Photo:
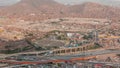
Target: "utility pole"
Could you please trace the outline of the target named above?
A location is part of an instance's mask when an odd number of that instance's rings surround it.
[[[94,31],[95,39],[95,43],[98,43],[99,37],[98,39],[98,35],[97,24],[95,24],[95,33]],[[98,23],[97,21],[96,23]]]
[[[76,68],[76,65],[74,63],[73,68]]]

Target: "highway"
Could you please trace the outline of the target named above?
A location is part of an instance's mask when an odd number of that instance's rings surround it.
[[[39,56],[42,57],[44,57],[54,59],[62,59],[67,60],[73,58],[86,57],[90,56],[94,56],[106,54],[117,53],[115,54],[120,54],[120,49],[99,49],[95,50],[90,50],[77,53],[70,54],[58,55],[49,55],[45,56],[47,55],[43,56]],[[20,54],[11,54],[9,55],[2,54],[1,53],[0,58],[10,57],[8,56],[14,56],[15,55],[16,56]],[[29,51],[28,53],[30,53]],[[34,53],[33,51],[32,53]],[[21,54],[22,54],[21,52],[20,55]],[[43,52],[44,52],[44,51],[43,50]],[[36,52],[35,51],[35,53],[36,53]],[[40,52],[39,51],[39,53],[40,53]],[[42,52],[41,51],[41,53],[42,53]],[[25,53],[23,53],[23,54],[24,54]]]
[[[19,65],[15,65],[8,67],[4,67],[6,68],[10,68],[17,67],[15,68],[22,66],[27,66],[28,65],[29,66],[31,64],[46,64],[50,62],[57,63],[62,62],[66,62],[67,60],[67,62],[71,61],[84,60],[85,60],[86,56],[88,58],[86,59],[94,58],[91,56],[94,56],[106,54],[113,54],[111,53],[116,54],[120,54],[120,49],[102,49],[98,50],[92,50],[86,51],[79,53],[77,53],[69,55],[68,54],[66,55],[60,55],[62,56],[58,55],[53,55],[49,56],[48,54],[48,56],[44,56],[45,58],[49,58],[49,60],[37,61],[16,61],[4,60],[0,60],[1,63],[2,61],[7,63],[14,64],[21,64]],[[120,68],[120,63],[115,63],[105,62],[91,61],[92,62],[88,61],[90,62],[86,62],[84,63],[93,64],[98,64],[96,63],[101,64],[115,66],[119,66]],[[71,68],[69,66],[71,65],[68,64],[66,68]],[[77,68],[76,66],[75,68]]]
[[[73,58],[86,57],[90,56],[94,56],[106,54],[110,54],[115,53],[116,54],[120,54],[120,50],[114,50],[116,49],[111,50],[113,49],[107,49],[109,50],[104,50],[90,51],[86,51],[76,54],[67,55],[59,56],[49,56],[49,58],[56,59],[62,59],[67,60]]]
[[[62,56],[59,56],[59,55],[58,56],[56,55],[54,56],[53,54],[52,56],[43,56],[44,58],[49,58],[50,59],[45,61],[45,63],[49,61],[53,61],[56,62],[59,61],[62,62],[66,60],[71,60],[71,59],[74,59],[75,62],[75,58],[84,58],[84,57],[90,57],[87,59],[92,58],[92,56],[103,55],[103,54],[112,54],[112,53],[115,53],[115,54],[120,54],[120,50],[115,50],[114,48],[113,50],[109,49],[108,50],[86,51],[77,54],[71,54],[71,55],[62,55]],[[40,63],[40,61],[35,63]],[[7,62],[10,62],[10,61],[7,61]],[[13,63],[15,63],[14,61]],[[62,61],[62,60],[64,60]],[[61,60],[61,61],[60,60]],[[42,61],[43,62],[43,61]],[[24,63],[24,62],[23,63]],[[31,63],[32,63],[32,62]]]

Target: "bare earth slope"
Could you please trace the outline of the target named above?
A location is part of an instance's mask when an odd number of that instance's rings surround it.
[[[18,18],[30,20],[34,20],[36,19],[38,20],[51,18],[62,17],[83,17],[98,18],[110,18],[119,19],[120,17],[120,8],[113,7],[102,5],[97,3],[93,3],[89,2],[78,5],[69,6],[67,5],[60,4],[52,0],[22,0],[22,1],[14,5],[5,7],[0,7],[0,16],[5,16],[6,18],[6,16],[11,18],[15,17],[13,18]]]
[[[120,18],[120,8],[117,8],[103,5],[100,4],[87,2],[88,3],[86,3],[79,5],[75,5],[70,7],[70,12],[78,14],[80,14],[81,17],[87,17],[92,18],[90,17],[97,18]]]

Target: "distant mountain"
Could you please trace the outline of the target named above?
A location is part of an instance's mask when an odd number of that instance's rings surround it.
[[[36,12],[48,10],[52,8],[57,8],[62,7],[60,6],[62,5],[56,2],[51,0],[20,0],[22,1],[14,5],[2,7],[2,9],[0,9],[2,11],[8,12],[9,9],[9,13],[17,13],[15,14],[19,13],[23,13]],[[57,6],[58,6],[59,7],[57,7]]]
[[[15,18],[13,17],[17,18],[26,19],[30,20],[28,19],[35,19],[40,18],[49,17],[49,13],[51,15],[58,13],[57,14],[61,13],[57,11],[61,11],[64,6],[65,8],[65,6],[56,2],[52,0],[20,0],[22,1],[18,3],[13,5],[9,6],[0,7],[0,15],[2,16]],[[42,17],[43,16],[45,17]]]
[[[20,0],[22,1],[14,5],[2,7],[0,7],[0,16],[3,16],[13,18],[18,18],[28,20],[34,20],[38,19],[39,20],[51,18],[64,17],[82,17],[97,18],[112,18],[119,19],[120,17],[120,8],[113,7],[104,5],[102,5],[98,3],[87,2],[82,4],[76,5],[71,5],[73,6],[68,5],[64,5],[57,2],[53,0]]]
[[[78,5],[74,5],[70,7],[70,12],[72,13],[79,14],[83,17],[87,17],[100,18],[120,18],[120,8],[112,7],[104,5],[99,4],[97,3],[88,2]]]
[[[117,7],[120,7],[120,0],[54,0],[56,1],[63,4],[68,5],[68,4],[71,5],[81,4],[86,2],[90,2],[99,3],[105,5]]]

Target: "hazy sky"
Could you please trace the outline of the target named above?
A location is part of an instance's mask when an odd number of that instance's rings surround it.
[[[67,4],[78,4],[86,2],[94,2],[103,4],[108,5],[120,6],[120,0],[54,0],[60,3]],[[9,5],[15,4],[16,3],[20,1],[21,0],[0,0],[0,6]],[[34,1],[35,1],[36,0],[34,0]]]
[[[2,6],[11,5],[16,3],[20,1],[21,0],[0,0],[0,6]]]

